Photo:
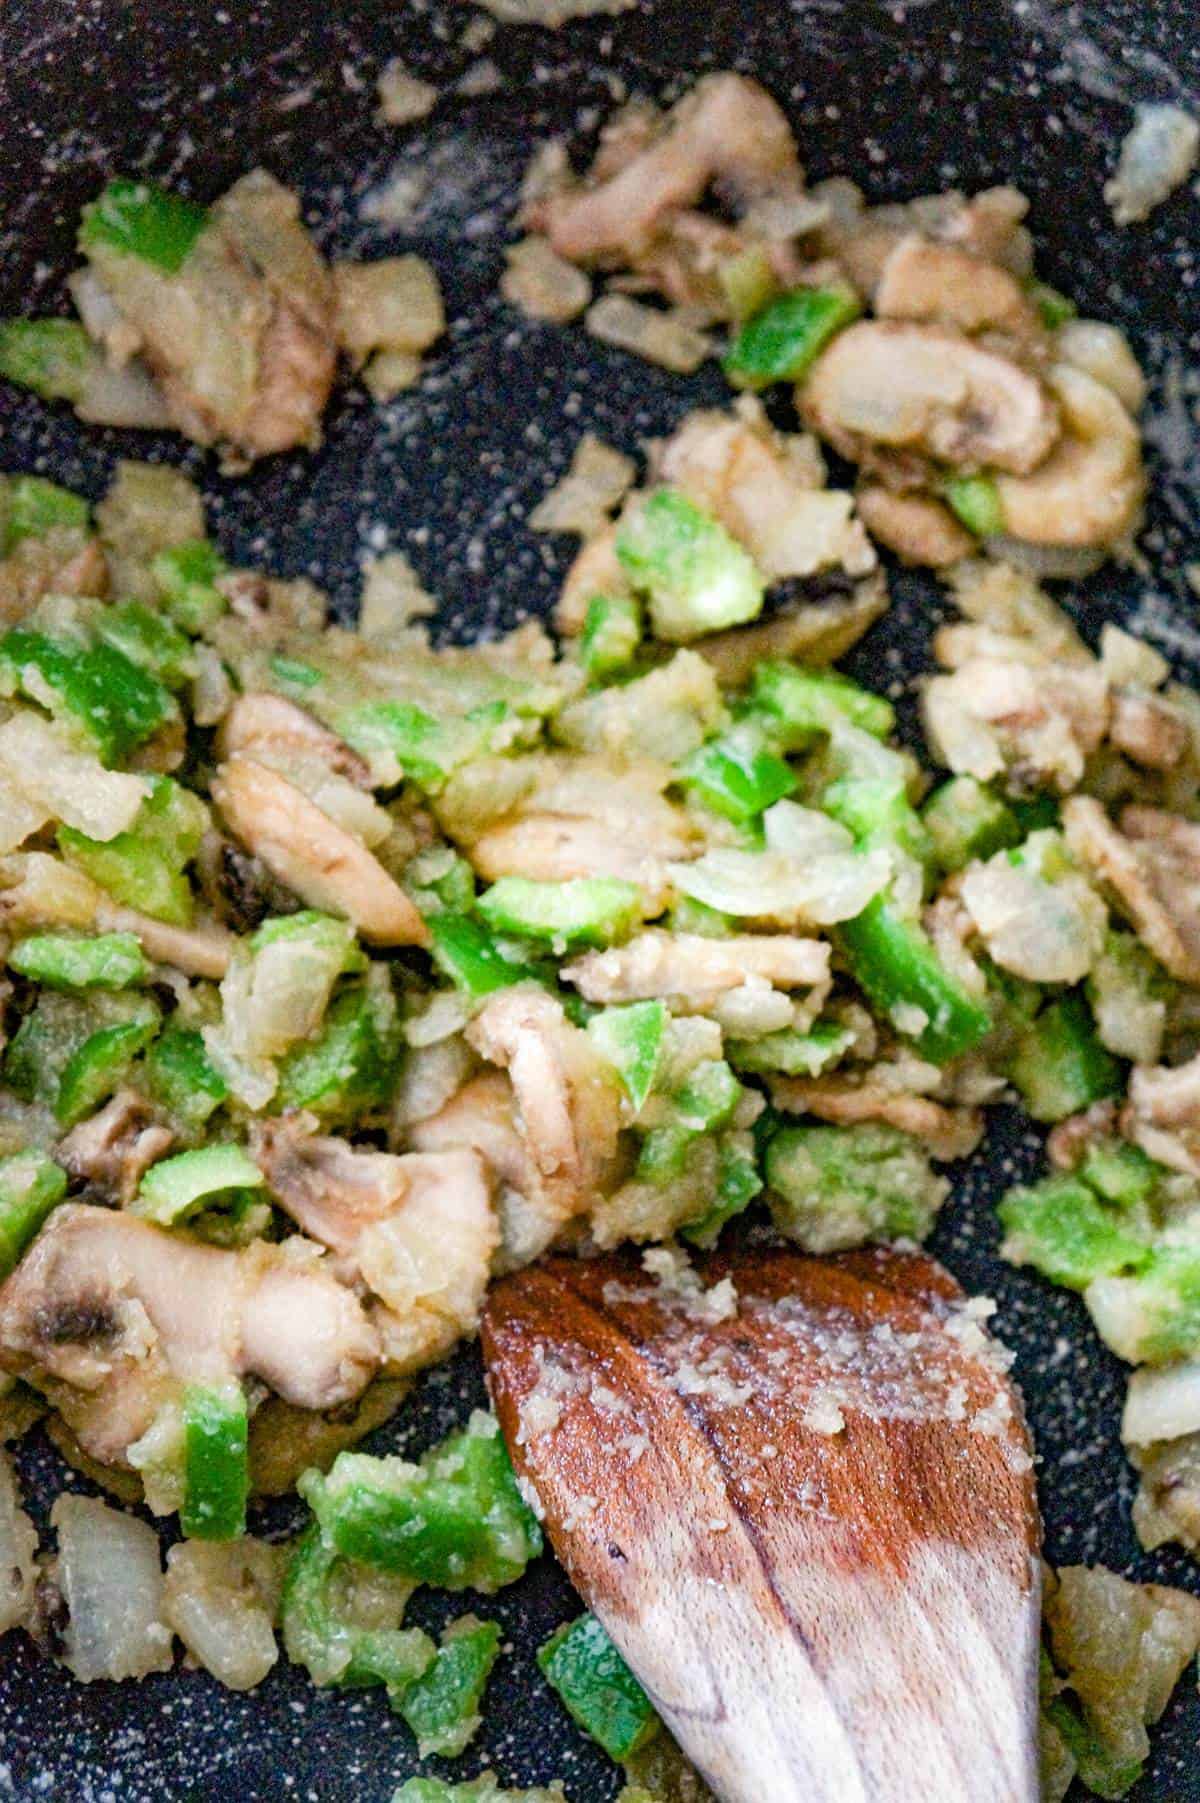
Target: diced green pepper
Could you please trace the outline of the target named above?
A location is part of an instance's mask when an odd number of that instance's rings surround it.
[[[765,1151],[766,1180],[772,1194],[772,1212],[779,1230],[813,1253],[825,1253],[856,1246],[868,1240],[925,1239],[950,1186],[932,1168],[920,1142],[891,1127],[869,1123],[846,1127],[822,1126],[779,1127],[772,1133]]]
[[[257,953],[271,946],[292,943],[304,943],[318,949],[335,960],[338,974],[360,973],[366,969],[368,961],[359,944],[353,927],[347,920],[310,909],[304,909],[292,914],[267,918],[255,931],[249,941],[252,952]]]
[[[762,579],[747,551],[717,521],[679,491],[661,487],[627,515],[617,529],[616,553],[633,588],[647,597],[654,629],[659,638],[678,643],[755,618],[761,611],[765,594]]]
[[[64,1127],[70,1127],[91,1114],[122,1085],[140,1052],[150,1043],[158,1029],[158,1017],[156,1009],[153,1018],[103,1027],[89,1037],[71,1056],[62,1070],[54,1106],[55,1116]]]
[[[405,778],[427,792],[436,793],[459,767],[489,753],[497,731],[510,716],[504,701],[486,704],[465,715],[438,718],[417,704],[386,699],[345,709],[334,724],[350,745],[368,758],[381,747],[397,759]]]
[[[472,1587],[489,1593],[515,1580],[541,1551],[542,1535],[535,1519],[520,1495],[503,1441],[493,1418],[476,1414],[469,1425],[428,1452],[417,1466],[398,1458],[375,1458],[357,1453],[340,1453],[328,1475],[306,1472],[298,1487],[312,1508],[328,1545],[344,1555],[424,1583],[455,1590]]]
[[[1023,1029],[1007,1073],[1036,1120],[1054,1122],[1086,1109],[1093,1103],[1120,1092],[1123,1082],[1123,1066],[1100,1042],[1092,1015],[1082,994],[1073,993],[1049,1004]]]
[[[133,1212],[162,1226],[174,1226],[202,1205],[212,1205],[215,1198],[261,1188],[265,1181],[258,1167],[243,1148],[235,1144],[225,1143],[188,1150],[153,1164],[142,1178],[137,1196],[132,1205]]]
[[[70,827],[59,827],[56,839],[65,857],[121,903],[169,924],[187,926],[192,922],[193,894],[183,870],[196,854],[210,820],[202,800],[168,777],[156,777],[132,827],[108,841],[96,841]]]
[[[112,933],[86,938],[65,934],[48,933],[29,936],[12,947],[7,960],[11,970],[51,988],[70,990],[101,988],[115,990],[141,984],[151,975],[151,966],[134,934]]]
[[[41,539],[53,529],[62,528],[84,531],[89,527],[90,507],[85,499],[44,478],[33,476],[20,476],[12,479],[7,485],[5,514],[4,553],[8,554],[25,538]]]
[[[857,293],[848,284],[794,289],[781,295],[739,329],[723,362],[726,375],[735,386],[759,389],[778,382],[798,382],[831,339],[861,315],[863,308]]]
[[[1078,316],[1078,306],[1072,299],[1050,285],[1032,278],[1027,285],[1027,292],[1032,303],[1037,309],[1046,328],[1052,331]]]
[[[730,937],[736,925],[733,917],[693,897],[681,894],[674,901],[668,914],[668,924],[674,933],[717,939]]]
[[[502,954],[488,931],[468,915],[447,912],[431,916],[428,921],[431,941],[431,953],[434,963],[458,987],[473,998],[485,996],[497,990],[534,977],[533,967],[515,962]]]
[[[660,1722],[648,1697],[597,1618],[589,1613],[559,1628],[539,1650],[536,1658],[540,1669],[577,1723],[596,1740],[612,1759],[619,1762],[647,1743],[658,1731]]]
[[[387,1579],[343,1559],[314,1525],[297,1542],[288,1566],[281,1603],[281,1628],[288,1659],[305,1667],[316,1685],[356,1689],[384,1683],[393,1704],[401,1698],[409,1685],[429,1667],[435,1656],[435,1645],[423,1631],[398,1626],[410,1586]]]
[[[742,1213],[764,1189],[752,1135],[728,1134],[721,1143],[718,1162],[717,1193],[711,1205],[695,1220],[682,1228],[682,1236],[691,1243],[706,1248],[714,1244],[726,1223]]]
[[[635,884],[615,878],[581,878],[542,882],[514,876],[499,879],[478,898],[478,911],[493,931],[549,942],[556,949],[578,946],[604,946],[628,935],[640,922],[642,911],[641,893]]]
[[[0,1158],[0,1280],[8,1276],[50,1212],[66,1193],[67,1177],[62,1168],[40,1152],[27,1151]]]
[[[215,585],[218,577],[225,573],[227,566],[215,547],[208,540],[196,539],[174,545],[156,554],[151,564],[151,573],[171,617],[185,632],[195,635],[212,626],[228,609],[228,600]]]
[[[1107,1202],[1122,1209],[1133,1209],[1148,1204],[1164,1174],[1163,1168],[1150,1159],[1139,1147],[1116,1140],[1109,1140],[1089,1145],[1078,1168],[1080,1177]]]
[[[638,1177],[651,1182],[669,1182],[679,1176],[695,1141],[728,1126],[744,1093],[743,1088],[726,1060],[706,1060],[696,1065],[671,1099],[670,1118],[647,1133],[643,1140],[637,1168]]]
[[[681,778],[692,793],[709,809],[739,824],[753,821],[775,802],[794,792],[798,779],[788,764],[768,747],[760,730],[747,719],[701,747],[681,765]]]
[[[845,721],[879,739],[886,739],[895,727],[895,709],[886,698],[865,689],[836,671],[807,669],[797,663],[770,659],[756,665],[750,689],[751,704],[764,718],[773,737],[787,750],[804,750],[818,737]]]
[[[285,685],[304,690],[318,686],[324,679],[320,671],[300,660],[275,653],[270,660],[270,671],[277,680]]]
[[[462,1753],[481,1723],[480,1706],[485,1686],[499,1651],[500,1625],[467,1614],[449,1625],[444,1632],[435,1659],[425,1672],[411,1682],[397,1701],[398,1711],[417,1739],[419,1757],[435,1754],[453,1758]]]
[[[998,1214],[1006,1235],[1001,1253],[1012,1263],[1032,1266],[1053,1282],[1081,1291],[1097,1277],[1140,1271],[1150,1262],[1150,1247],[1129,1232],[1121,1210],[1099,1199],[1093,1189],[1076,1175],[1052,1175],[1035,1186],[1013,1188],[998,1204]]]
[[[891,1021],[905,1037],[912,1038],[924,1055],[935,1062],[946,1062],[975,1046],[991,1030],[991,1017],[985,1005],[970,995],[943,965],[927,935],[916,922],[903,918],[884,895],[874,897],[862,914],[838,928],[839,941],[854,978],[878,1011]]]
[[[178,690],[185,686],[195,672],[189,640],[169,619],[136,601],[127,601],[106,608],[96,617],[95,628],[98,636],[171,690]]]
[[[727,1041],[725,1049],[730,1062],[738,1069],[758,1073],[777,1073],[796,1076],[815,1076],[837,1063],[855,1042],[855,1031],[834,1021],[818,1021],[806,1033],[795,1029],[783,1029],[755,1039]]]
[[[429,916],[445,913],[460,916],[469,913],[474,906],[476,895],[475,873],[468,860],[447,846],[437,846],[416,855],[405,867],[403,878],[405,888],[423,914]]]
[[[178,273],[207,222],[206,210],[178,195],[141,180],[122,178],[111,180],[95,200],[84,207],[79,234],[79,246],[84,252],[103,245],[133,256],[169,274]]]
[[[579,645],[581,663],[592,681],[602,681],[631,665],[636,655],[642,634],[641,605],[632,597],[597,594],[589,602]]]
[[[42,633],[17,627],[0,638],[0,665],[31,699],[48,701],[53,708],[85,731],[106,764],[119,764],[173,715],[175,705],[164,686],[115,647],[102,641],[92,646],[58,641]]]
[[[457,1783],[434,1778],[412,1778],[393,1794],[392,1803],[566,1803],[563,1793],[557,1786],[553,1790],[543,1788],[514,1790],[500,1787],[491,1774],[484,1774],[480,1779]]]
[[[922,819],[910,801],[902,777],[894,778],[869,779],[850,777],[837,780],[827,785],[821,796],[821,808],[852,833],[860,850],[867,851],[881,847],[896,847],[926,866],[933,857],[932,840]]]
[[[942,485],[942,493],[949,507],[961,523],[977,538],[988,539],[1004,533],[1006,526],[1000,491],[994,479],[981,475],[951,477]]]
[[[280,1063],[279,1102],[282,1107],[308,1108],[325,1120],[348,1120],[384,1106],[390,1098],[401,1049],[396,1003],[385,968],[379,965],[369,973],[367,983],[351,986],[333,999],[317,1040],[294,1047]]]
[[[151,1096],[189,1131],[199,1131],[228,1097],[228,1085],[209,1059],[202,1035],[198,1030],[169,1025],[151,1047],[145,1060],[145,1078]]]
[[[186,1537],[210,1541],[225,1541],[237,1538],[245,1531],[246,1504],[249,1493],[248,1440],[248,1415],[245,1395],[239,1383],[216,1386],[191,1385],[185,1390],[183,1404],[184,1436],[184,1480],[179,1522]]]
[[[14,318],[0,321],[0,377],[33,391],[45,401],[64,400],[74,403],[81,399],[89,377],[103,361],[100,353],[80,324],[67,320]]]
[[[660,1063],[668,1018],[667,1007],[661,1000],[649,1000],[622,1006],[607,1007],[594,1015],[587,1025],[588,1034],[599,1053],[617,1072],[635,1111],[640,1110],[651,1092]]]
[[[1018,845],[1023,835],[1014,812],[1003,800],[971,776],[957,776],[942,784],[925,803],[921,813],[938,867],[947,874],[957,873],[975,860],[988,858],[998,851]]]

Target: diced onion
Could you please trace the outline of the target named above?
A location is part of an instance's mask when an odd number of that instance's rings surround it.
[[[578,316],[588,305],[592,291],[591,282],[586,273],[560,256],[544,237],[530,236],[505,249],[506,269],[500,280],[500,289],[504,299],[530,317],[563,325]]]
[[[285,1561],[285,1550],[248,1536],[225,1544],[183,1541],[168,1552],[163,1608],[164,1618],[195,1659],[224,1685],[232,1690],[247,1690],[258,1684],[276,1662],[278,1653],[273,1624],[277,1611]]]
[[[150,1672],[168,1670],[173,1662],[171,1634],[163,1619],[164,1584],[157,1535],[147,1524],[94,1498],[62,1493],[54,1504],[50,1519],[58,1538],[57,1580],[70,1616],[64,1640],[64,1662],[80,1682],[144,1677]]]
[[[1193,1361],[1163,1368],[1143,1367],[1132,1373],[1122,1421],[1122,1438],[1127,1445],[1146,1446],[1200,1431],[1200,1362]]]
[[[713,352],[710,338],[674,314],[649,307],[625,295],[611,293],[603,296],[588,309],[585,322],[587,331],[601,342],[632,353],[675,373],[693,373]]]
[[[12,1464],[7,1454],[0,1452],[0,1633],[22,1624],[27,1618],[33,1599],[36,1576],[35,1556],[38,1548],[37,1534],[32,1522],[20,1505],[20,1496]]]
[[[1164,104],[1138,106],[1133,127],[1122,142],[1116,174],[1105,186],[1104,196],[1119,227],[1143,220],[1189,177],[1200,156],[1200,120],[1177,106]]]
[[[30,711],[20,710],[0,727],[0,776],[16,790],[22,791],[48,815],[98,840],[107,841],[131,827],[149,791],[145,780],[135,775],[105,769],[95,756],[78,750],[60,728]]]

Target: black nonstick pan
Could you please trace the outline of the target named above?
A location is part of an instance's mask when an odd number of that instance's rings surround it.
[[[207,200],[256,163],[300,188],[319,240],[340,255],[416,250],[434,262],[444,283],[452,329],[418,387],[379,412],[357,391],[340,395],[318,455],[273,460],[234,482],[182,443],[80,428],[67,414],[0,392],[0,468],[41,472],[97,496],[121,454],[184,462],[204,485],[217,537],[230,556],[320,581],[344,609],[366,552],[402,547],[444,603],[439,628],[459,638],[496,630],[551,606],[570,546],[531,536],[522,521],[588,427],[627,450],[724,390],[715,369],[679,379],[596,345],[577,330],[530,327],[503,305],[496,289],[522,169],[541,137],[564,133],[580,151],[623,88],[672,93],[701,69],[734,65],[761,78],[790,110],[812,173],[850,172],[881,198],[1013,179],[1031,195],[1042,273],[1092,312],[1123,323],[1155,379],[1149,433],[1155,463],[1145,571],[1109,570],[1071,593],[1070,604],[1090,634],[1103,619],[1132,617],[1187,668],[1198,606],[1183,566],[1200,555],[1200,436],[1189,369],[1200,364],[1200,200],[1185,188],[1145,226],[1116,231],[1100,190],[1137,100],[1200,102],[1200,21],[1193,0],[1117,0],[1077,7],[1054,0],[915,0],[890,6],[874,0],[661,0],[550,32],[503,25],[485,51],[501,75],[496,91],[470,97],[454,86],[481,53],[461,41],[475,10],[454,0],[283,0],[198,7],[181,0],[0,0],[0,314],[61,310],[79,207],[112,172],[147,173]],[[15,1634],[0,1648],[0,1797],[83,1803],[216,1799],[383,1803],[418,1768],[410,1739],[377,1694],[320,1693],[282,1664],[253,1696],[233,1696],[202,1673],[175,1672],[135,1685],[78,1687]],[[991,1203],[1003,1186],[1038,1169],[1040,1141],[1014,1117],[997,1121],[986,1149],[963,1171],[933,1244],[968,1289],[995,1295],[1036,1436],[1050,1561],[1103,1561],[1131,1575],[1200,1589],[1200,1566],[1178,1551],[1141,1555],[1128,1525],[1133,1483],[1117,1439],[1124,1378],[1072,1299],[998,1262]],[[573,1803],[601,1803],[619,1788],[608,1762],[578,1736],[536,1672],[533,1650],[578,1605],[549,1558],[494,1603],[511,1645],[491,1685],[485,1732],[463,1763],[523,1786],[562,1778]],[[922,669],[938,591],[920,578],[897,577],[893,610],[851,660],[860,678],[895,690]],[[1161,1727],[1137,1799],[1200,1803],[1200,1701],[1189,1678]],[[429,1377],[379,1447],[417,1451],[483,1398],[478,1355],[469,1351]],[[394,55],[446,91],[429,120],[401,131],[374,123],[374,77]],[[18,1453],[23,1477],[41,1519],[68,1473],[36,1435]],[[360,203],[399,167],[411,199],[403,231],[370,222]],[[264,1525],[282,1531],[290,1517],[282,1507]]]

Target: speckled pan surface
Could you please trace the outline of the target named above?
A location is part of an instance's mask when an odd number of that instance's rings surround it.
[[[379,412],[358,391],[339,398],[318,457],[274,460],[234,484],[177,443],[80,430],[71,419],[0,393],[0,462],[99,493],[118,454],[182,460],[203,482],[222,547],[235,556],[320,580],[344,604],[365,551],[401,546],[444,601],[444,627],[459,637],[493,629],[550,606],[568,547],[529,535],[522,521],[587,426],[628,450],[722,390],[715,373],[676,379],[595,346],[578,332],[528,327],[503,307],[495,290],[520,172],[540,137],[566,131],[581,145],[611,102],[614,81],[657,92],[706,67],[734,65],[761,77],[790,108],[811,170],[853,172],[881,197],[1015,178],[1032,196],[1044,274],[1092,311],[1121,319],[1156,376],[1150,435],[1157,462],[1146,574],[1104,574],[1077,596],[1084,628],[1119,614],[1200,667],[1197,609],[1179,566],[1199,554],[1200,442],[1188,372],[1200,368],[1200,200],[1184,192],[1144,227],[1115,232],[1100,187],[1135,100],[1200,97],[1200,25],[1193,0],[1065,6],[1054,0],[914,0],[907,8],[863,0],[669,0],[553,33],[502,28],[487,49],[504,79],[486,98],[456,96],[453,85],[480,54],[461,45],[468,5],[286,0],[213,8],[172,0],[3,0],[0,4],[0,313],[60,307],[78,206],[110,172],[147,171],[207,199],[256,162],[301,188],[322,242],[345,255],[417,249],[438,266],[452,328],[419,387]],[[384,1803],[416,1766],[410,1741],[376,1695],[323,1694],[281,1668],[252,1697],[231,1696],[202,1674],[165,1675],[138,1686],[75,1686],[13,1636],[0,1652],[0,1796],[80,1803],[314,1798],[324,1803]],[[1200,1567],[1182,1555],[1139,1556],[1127,1521],[1133,1485],[1116,1440],[1123,1379],[1072,1299],[998,1263],[989,1202],[1008,1181],[1037,1169],[1040,1143],[1015,1118],[1000,1120],[948,1206],[934,1246],[968,1288],[996,1295],[1038,1443],[1048,1555],[1055,1564],[1085,1560],[1200,1590]],[[535,1672],[533,1649],[574,1606],[565,1580],[548,1560],[491,1605],[512,1644],[491,1686],[487,1733],[464,1762],[525,1785],[561,1776],[574,1803],[600,1803],[618,1788],[607,1763],[576,1736]],[[892,612],[855,656],[856,674],[899,693],[920,669],[938,600],[933,586],[905,578]],[[1164,1721],[1138,1803],[1200,1803],[1200,1705],[1193,1687]],[[383,1445],[417,1450],[483,1397],[472,1352],[431,1376]],[[374,125],[374,75],[395,54],[447,91],[430,120],[402,132]],[[371,224],[361,201],[399,169],[411,201],[403,233]],[[47,1510],[65,1469],[35,1436],[20,1457],[39,1514]]]

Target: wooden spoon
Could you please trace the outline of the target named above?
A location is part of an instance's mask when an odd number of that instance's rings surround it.
[[[554,1260],[506,1278],[490,1292],[482,1338],[498,1415],[518,1473],[536,1493],[554,1549],[694,1764],[727,1803],[1037,1803],[1036,1689],[1039,1624],[1039,1527],[1027,1435],[1001,1350],[983,1334],[980,1311],[929,1258],[884,1250],[816,1260],[783,1249],[683,1262],[669,1251],[650,1254],[651,1276],[633,1253],[588,1261]]]

